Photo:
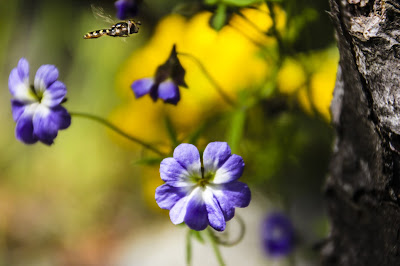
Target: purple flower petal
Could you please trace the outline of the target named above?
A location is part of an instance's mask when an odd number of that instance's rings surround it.
[[[207,145],[207,146],[204,151],[203,156],[203,162],[205,174],[206,175],[209,173],[215,173],[216,170],[222,166],[231,155],[231,150],[229,146],[226,142],[212,142]]]
[[[17,92],[18,91],[22,89],[22,90],[27,91],[28,88],[29,90],[29,65],[28,61],[24,58],[21,58],[18,63],[18,66],[11,71],[8,82],[10,94],[11,93],[14,97]]]
[[[20,76],[18,68],[14,68],[11,72],[9,78],[8,84],[9,86],[9,90],[12,95],[14,99],[24,102],[32,102],[37,101],[37,100],[29,85],[29,81],[28,77],[22,78]]]
[[[16,69],[15,67],[11,72],[9,78],[8,82],[9,88],[10,93],[14,96],[15,95],[17,90],[21,83],[22,83],[23,86],[26,83],[20,78],[17,67]],[[26,87],[29,87],[29,84],[26,84]]]
[[[11,101],[12,113],[14,121],[17,122],[17,121],[24,112],[27,106],[26,104],[20,101],[12,99]]]
[[[57,106],[53,108],[51,108],[52,114],[52,118],[55,124],[56,123],[58,126],[60,131],[69,127],[71,123],[71,117],[67,110],[63,107],[61,106]]]
[[[187,189],[183,188],[181,188],[173,187],[167,184],[165,184],[160,186],[156,189],[155,198],[155,199],[160,208],[169,210],[181,199],[186,196],[187,192],[186,193]]]
[[[221,184],[231,182],[237,180],[242,175],[244,168],[244,162],[241,156],[234,154],[228,158],[228,160],[216,171],[215,176],[213,182],[215,184]]]
[[[58,70],[54,65],[44,65],[40,66],[36,73],[34,82],[34,86],[36,93],[42,93],[48,88],[57,80],[59,75]]]
[[[170,210],[170,218],[172,223],[175,224],[181,224],[184,220],[187,210],[187,206],[190,195],[187,195],[178,200],[175,204]]]
[[[189,172],[189,174],[199,177],[201,177],[201,165],[199,151],[194,145],[190,144],[183,143],[176,147],[173,154],[174,159],[184,168]]]
[[[235,212],[234,208],[237,207],[242,207],[240,208],[246,207],[249,205],[251,198],[251,194],[250,190],[247,185],[241,182],[238,181],[229,183],[213,187],[212,186],[213,194],[218,201],[224,215],[226,221],[227,221],[233,218]]]
[[[67,92],[65,84],[59,81],[56,81],[50,85],[44,92],[43,97],[41,103],[47,106],[48,107],[54,107],[60,104],[64,98]]]
[[[273,257],[278,257],[288,255],[292,250],[294,246],[294,239],[295,233],[294,228],[291,222],[288,217],[281,213],[272,213],[267,216],[263,224],[262,229],[262,233],[264,248],[267,254]]]
[[[144,78],[137,80],[132,83],[131,87],[134,93],[136,98],[139,98],[149,93],[151,89],[154,84],[154,80],[151,78]]]
[[[21,81],[28,80],[29,78],[29,65],[28,61],[24,58],[21,58],[18,63],[17,67],[19,76]]]
[[[137,12],[138,12],[138,8],[137,4],[135,0],[119,0],[115,2],[115,7],[117,11],[117,13],[116,17],[121,20],[125,20],[132,17],[136,16]]]
[[[42,105],[37,108],[37,109],[33,117],[34,134],[39,138],[39,140],[48,145],[52,144],[54,139],[57,135],[58,131],[59,128],[57,124],[53,122],[52,115],[52,113],[50,109]]]
[[[21,115],[17,122],[15,133],[16,133],[16,138],[22,142],[26,144],[31,144],[36,143],[38,139],[36,135],[34,134],[32,118],[31,114],[28,113],[30,112],[25,112],[28,114],[22,115]]]
[[[36,110],[33,119],[34,130],[34,134],[38,137],[40,141],[48,145],[52,144],[60,129],[68,127],[70,124],[70,116],[63,107],[59,106],[56,108],[50,109],[42,105],[40,105]]]
[[[164,102],[169,103],[176,105],[179,101],[180,99],[180,95],[178,86],[174,84],[170,79],[169,81],[165,81],[159,84],[158,89],[158,97],[164,100]]]
[[[196,188],[191,194],[188,203],[187,202],[186,212],[185,216],[184,221],[188,226],[190,228],[197,231],[204,230],[208,225],[208,215],[206,205],[204,201],[202,196],[203,192],[200,188]]]
[[[190,176],[187,170],[173,158],[166,158],[161,162],[160,167],[160,175],[162,180],[175,187],[179,187],[191,185],[195,185],[189,179]]]
[[[208,214],[208,219],[209,223],[214,229],[218,231],[222,231],[225,230],[226,225],[225,218],[218,201],[217,200],[214,196],[211,189],[206,189],[203,194],[203,197],[206,205],[206,209]]]

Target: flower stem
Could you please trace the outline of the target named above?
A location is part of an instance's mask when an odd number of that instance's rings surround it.
[[[78,112],[70,112],[71,116],[82,117],[98,122],[103,125],[110,129],[116,133],[135,143],[140,145],[147,149],[152,151],[157,154],[164,157],[167,155],[165,154],[156,148],[149,144],[135,137],[128,134],[113,124],[106,120],[100,117],[90,114]]]
[[[217,259],[220,266],[225,266],[225,264],[222,257],[220,250],[216,241],[216,239],[213,233],[211,228],[207,228],[207,231],[211,244],[212,247]]]
[[[235,106],[235,102],[227,95],[221,87],[216,81],[210,74],[198,58],[188,53],[183,53],[179,52],[176,54],[183,56],[185,56],[191,59],[198,65],[200,69],[207,78],[209,80],[226,103],[234,107]]]
[[[192,244],[191,239],[192,235],[191,233],[191,229],[189,229],[186,238],[186,264],[187,266],[191,266],[192,256]]]
[[[266,3],[268,7],[270,13],[270,17],[272,20],[272,26],[271,30],[274,37],[276,38],[278,45],[279,51],[278,49],[280,61],[283,61],[284,55],[286,51],[285,52],[285,47],[284,42],[281,35],[277,28],[277,24],[276,15],[274,9],[274,4],[270,2],[267,1]]]

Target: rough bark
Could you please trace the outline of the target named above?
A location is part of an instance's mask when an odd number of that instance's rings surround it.
[[[337,135],[330,170],[325,189],[328,208],[332,228],[330,236],[322,249],[322,265],[400,265],[400,55],[400,0],[330,0],[331,10],[330,14],[335,27],[340,55],[340,59],[334,96],[331,107],[334,125]]]

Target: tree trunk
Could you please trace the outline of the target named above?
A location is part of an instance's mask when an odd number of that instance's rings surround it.
[[[330,236],[322,249],[322,265],[400,265],[400,92],[400,0],[330,0],[332,20],[336,29],[340,58],[334,97],[331,106],[333,123],[337,134],[330,169],[330,175],[326,182],[325,193],[332,227]]]

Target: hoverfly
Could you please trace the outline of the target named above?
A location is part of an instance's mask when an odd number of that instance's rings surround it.
[[[115,21],[109,15],[105,14],[104,9],[100,7],[98,7],[91,5],[92,10],[95,17],[103,20],[113,25],[108,29],[103,29],[89,32],[82,37],[85,39],[89,39],[98,38],[102,36],[107,35],[113,37],[129,37],[129,35],[134,34],[139,32],[139,25],[141,25],[140,21],[128,20],[115,23]]]

